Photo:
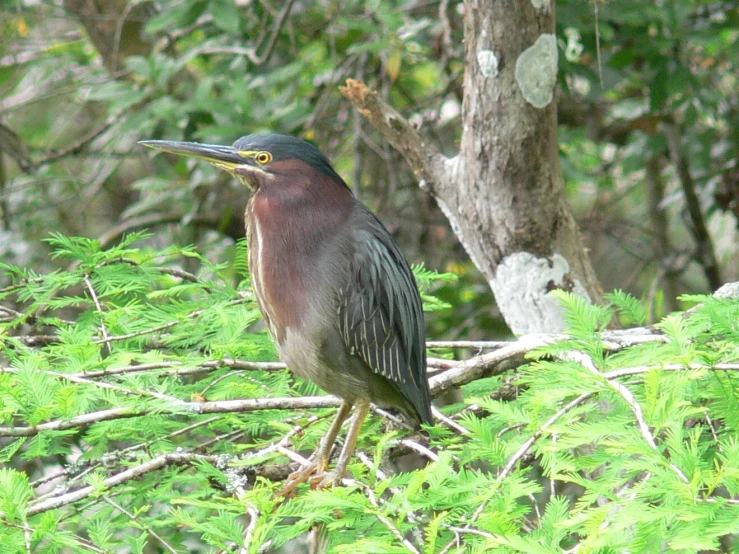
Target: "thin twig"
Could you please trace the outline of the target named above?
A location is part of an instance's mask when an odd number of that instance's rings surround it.
[[[280,409],[307,409],[337,407],[342,403],[336,396],[325,396],[261,398],[202,402],[194,402],[178,401],[167,407],[174,412],[195,414],[234,413]],[[144,408],[118,407],[84,414],[67,419],[58,419],[32,426],[0,426],[0,437],[11,437],[34,436],[43,431],[55,431],[71,429],[100,422],[118,419],[144,416],[156,411],[162,411],[162,406],[155,408]]]
[[[525,427],[526,427],[527,423],[522,422],[513,425],[507,426],[502,429],[497,433],[496,438],[500,438],[507,433],[513,430],[518,429]]]
[[[448,15],[449,0],[441,0],[439,7],[439,16],[442,26],[442,42],[443,46],[442,53],[442,65],[446,66],[446,61],[451,57],[455,57],[454,44],[452,38],[452,27]]]
[[[135,390],[112,384],[88,379],[72,374],[68,374],[47,370],[38,370],[48,375],[80,384],[85,384],[109,390],[113,390],[128,395],[145,396],[173,403],[179,402],[178,398],[149,390]]]
[[[279,362],[255,362],[243,360],[236,360],[228,358],[217,360],[209,360],[193,367],[181,368],[187,363],[180,361],[165,361],[146,364],[136,364],[114,368],[110,368],[73,374],[69,374],[70,377],[76,377],[88,379],[124,374],[135,373],[159,369],[173,368],[163,373],[170,375],[185,375],[217,370],[226,367],[237,370],[277,371],[286,369],[286,364]],[[14,373],[19,370],[12,367],[0,367],[0,373]]]
[[[88,274],[84,274],[84,281],[92,297],[97,310],[100,315],[100,323],[101,333],[103,336],[102,342],[105,343],[108,353],[111,354],[112,350],[108,333],[104,321],[104,313],[100,302],[92,284]]]
[[[288,458],[293,459],[293,454],[297,457],[293,460],[304,466],[310,464],[309,460],[291,451],[287,455],[282,449],[289,450],[286,448],[293,436],[304,431],[309,426],[323,418],[316,416],[312,416],[305,425],[296,425],[277,441],[258,451],[249,453],[243,456],[242,460],[249,460],[261,458],[270,454],[279,452],[287,456]]]
[[[444,415],[442,412],[433,406],[432,407],[432,413],[435,418],[457,433],[464,435],[472,435],[471,431],[470,431],[460,424]]]
[[[144,523],[135,515],[116,502],[107,495],[101,495],[100,498],[111,506],[125,515],[130,519],[138,524],[138,527],[142,529],[155,539],[168,551],[174,554],[178,554],[178,552],[148,525]]]
[[[26,527],[24,529],[24,535],[26,551],[29,553],[27,554],[32,554],[32,534],[30,530],[30,528]]]
[[[544,432],[562,417],[568,413],[577,406],[595,395],[596,391],[591,391],[580,395],[568,403],[549,418],[545,423],[541,425],[533,435],[525,442],[521,446],[511,457],[496,478],[495,482],[499,483],[509,476],[518,462],[523,458],[538,439],[542,436]],[[472,522],[478,518],[473,517]]]
[[[724,450],[716,431],[712,419],[708,413],[703,416],[706,422],[718,451],[724,454]]]
[[[581,394],[551,416],[545,423],[541,425],[533,435],[526,441],[519,448],[509,459],[492,484],[497,486],[508,477],[518,463],[528,452],[535,443],[549,427],[577,406],[596,394],[595,390],[590,392]],[[477,508],[463,529],[470,530],[474,523],[482,514],[496,492],[496,488],[494,485],[489,492],[487,497]],[[451,541],[441,550],[439,554],[447,554],[455,545],[456,539]]]
[[[363,486],[364,491],[371,503],[376,509],[375,515],[392,533],[406,548],[406,549],[414,554],[421,554],[419,550],[409,541],[405,538],[398,528],[393,523],[391,520],[381,513],[380,505],[376,496],[372,488],[367,486]]]
[[[240,55],[245,56],[256,65],[261,65],[269,59],[275,45],[280,32],[291,10],[294,0],[288,0],[278,15],[269,38],[265,49],[261,55],[257,53],[261,46],[264,39],[264,34],[258,40],[255,46],[251,47],[226,46],[208,47],[204,47],[197,50],[194,54],[226,54],[232,56]]]
[[[152,228],[156,226],[168,224],[181,223],[185,217],[185,214],[179,213],[154,213],[131,218],[123,221],[116,226],[110,229],[101,235],[97,239],[103,248],[105,248],[125,234],[136,229],[147,228]],[[190,219],[189,223],[194,224],[213,225],[217,223],[215,219],[203,216],[195,216]]]
[[[426,348],[449,348],[472,349],[480,350],[487,349],[495,349],[507,346],[511,344],[511,341],[477,341],[458,340],[454,341],[426,341]]]
[[[161,437],[137,444],[128,447],[114,452],[108,453],[104,456],[105,460],[90,460],[88,469],[73,477],[70,482],[78,480],[90,471],[110,462],[111,458],[115,458],[122,459],[125,455],[148,447],[155,443],[163,441],[167,441],[196,429],[214,422],[218,420],[220,416],[215,416],[207,419],[179,429]],[[35,488],[50,481],[68,476],[70,471],[66,468],[56,474],[38,479],[30,483],[31,488]],[[54,495],[54,493],[50,493],[37,497],[37,501]],[[80,467],[79,461],[76,467]],[[201,447],[195,447],[196,450]]]
[[[104,342],[110,347],[109,343],[113,341],[120,341],[157,332],[171,328],[182,322],[179,321],[171,321],[164,324],[143,330],[122,335],[117,335],[103,338],[105,340],[94,340],[91,342],[98,344]],[[194,317],[201,314],[204,310],[195,310],[197,311],[187,315]]]
[[[471,534],[484,537],[490,539],[496,538],[495,535],[478,529],[453,526],[449,525],[443,525],[443,527],[458,534]]]
[[[245,435],[246,431],[239,429],[237,429],[229,432],[220,434],[206,441],[199,443],[191,449],[195,452],[203,451],[214,445],[221,443],[230,443],[234,441],[239,437]]]
[[[249,522],[244,533],[244,541],[243,546],[239,551],[240,554],[248,554],[249,552],[254,533],[261,513],[253,504],[249,503],[246,508],[247,513],[249,516]]]
[[[292,461],[295,462],[304,467],[310,466],[312,462],[307,458],[291,450],[282,444],[278,442],[275,450],[288,458]]]
[[[93,343],[109,342],[125,340],[148,334],[150,334],[171,328],[181,323],[181,320],[171,321],[164,324],[139,331],[121,335],[108,336],[105,340],[92,340]],[[203,309],[198,309],[188,313],[186,316],[187,319],[194,319],[202,314],[207,310]],[[246,298],[240,298],[226,303],[226,306],[233,306],[242,304],[248,301]]]
[[[80,544],[84,546],[86,549],[99,554],[109,554],[110,551],[101,549],[89,541],[80,537],[75,536],[75,540]],[[27,524],[20,524],[8,521],[3,521],[2,525],[22,530],[26,533],[30,533],[32,535],[36,533],[36,529],[32,527]]]
[[[652,371],[691,371],[708,370],[731,371],[739,371],[739,363],[721,363],[710,365],[692,363],[690,364],[670,364],[660,365],[638,366],[613,370],[609,372],[598,374],[607,379],[612,380],[622,377],[646,373]]]
[[[262,55],[255,58],[251,58],[254,63],[260,65],[267,61],[269,58],[275,45],[281,29],[289,14],[295,1],[293,0],[287,0],[284,4],[282,9],[278,16],[273,28],[272,33],[267,44],[267,46]],[[261,44],[256,47],[258,49]],[[256,54],[256,48],[255,50],[255,56]]]
[[[621,499],[625,498],[627,491],[632,493],[627,497],[627,500],[632,501],[636,498],[638,492],[635,489],[637,485],[643,485],[649,481],[653,476],[651,473],[645,473],[644,475],[634,482],[630,482],[622,488],[616,492],[616,498]],[[616,503],[615,506],[606,517],[599,527],[599,531],[602,532],[610,526],[611,522],[608,517],[613,513],[614,508],[616,510],[623,508]],[[576,554],[585,545],[582,541],[577,543],[574,547],[566,551],[565,554]]]
[[[374,413],[394,423],[400,427],[410,430],[415,428],[405,420],[388,411],[381,408],[373,404],[370,409]]]
[[[599,24],[600,17],[598,4],[599,0],[594,0],[595,29],[596,47],[597,63],[598,69],[599,81],[601,89],[604,87],[603,72],[603,68],[601,46],[601,38]]]
[[[637,425],[643,438],[655,452],[659,453],[659,448],[646,420],[641,406],[629,389],[614,379],[610,380],[606,380],[610,387],[622,397],[631,409],[637,422]],[[585,354],[580,352],[572,352],[567,355],[578,361],[580,365],[592,373],[598,378],[603,378],[603,374],[598,369],[591,358]],[[690,482],[682,470],[673,463],[666,460],[665,461],[685,484]]]
[[[45,281],[45,277],[39,277],[35,278],[23,278],[20,282],[12,284],[0,289],[0,295],[18,290],[23,288],[30,284],[40,284]]]
[[[399,441],[399,445],[400,444],[420,454],[428,459],[433,462],[439,462],[439,456],[427,447],[417,442],[407,438]]]
[[[170,453],[160,455],[146,462],[113,475],[96,484],[95,487],[89,486],[42,501],[33,501],[29,502],[26,514],[29,517],[76,502],[88,497],[97,491],[106,490],[118,485],[122,484],[168,465],[176,465],[190,463],[199,460],[205,460],[213,463],[217,463],[217,456],[208,456],[186,453]]]
[[[45,158],[33,162],[30,169],[34,169],[43,165],[55,162],[66,157],[76,155],[82,152],[88,145],[105,132],[114,124],[121,120],[121,114],[116,114],[106,119],[105,122],[83,136],[74,142],[55,152],[48,154]]]

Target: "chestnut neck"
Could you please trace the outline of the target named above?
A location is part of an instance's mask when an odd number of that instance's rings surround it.
[[[251,232],[250,253],[252,277],[262,294],[261,304],[277,342],[281,343],[288,328],[306,323],[306,314],[317,287],[322,285],[319,264],[323,246],[338,234],[347,231],[342,228],[351,213],[355,200],[348,188],[326,177],[315,169],[299,162],[295,164],[286,161],[274,170],[273,177],[263,182],[251,200],[248,215]]]

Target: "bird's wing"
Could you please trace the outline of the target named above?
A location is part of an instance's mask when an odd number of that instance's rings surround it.
[[[382,224],[368,210],[363,214],[361,229],[357,231],[349,284],[342,290],[339,311],[340,331],[349,352],[360,357],[373,371],[389,379],[416,409],[422,421],[431,422],[429,393],[426,378],[425,331],[421,300],[412,271],[397,245]]]

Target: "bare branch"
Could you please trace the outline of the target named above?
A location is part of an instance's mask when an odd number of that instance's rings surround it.
[[[486,349],[495,349],[510,345],[511,341],[476,341],[459,340],[455,341],[426,341],[426,348],[460,348],[481,350]]]
[[[497,350],[459,362],[449,361],[449,369],[430,377],[429,384],[433,396],[438,396],[450,388],[460,386],[481,378],[499,374],[526,362],[525,355],[535,349],[551,344],[568,337],[561,335],[531,335],[522,337]],[[314,397],[249,399],[197,403],[160,398],[169,402],[168,410],[199,414],[253,411],[264,409],[302,409],[336,407],[341,402],[334,396],[318,396]],[[282,363],[256,362],[225,359],[205,362],[196,367],[179,369],[185,363],[177,361],[135,365],[70,375],[63,378],[86,380],[116,374],[144,371],[152,369],[169,368],[168,373],[180,375],[212,370],[223,366],[237,369],[270,371],[285,369]],[[67,420],[57,420],[26,427],[0,427],[0,436],[33,436],[43,431],[69,429],[102,421],[146,415],[150,410],[133,411],[125,406],[76,416]],[[621,349],[624,345],[667,340],[663,335],[623,332],[610,332],[603,335],[609,339],[606,345],[613,349]],[[611,378],[649,371],[649,367],[618,370]],[[722,364],[713,369],[724,370],[735,370],[737,364]],[[453,422],[451,427],[463,434],[467,434],[464,428]],[[681,369],[708,369],[708,366],[688,366]],[[15,373],[15,368],[0,368],[0,372]],[[439,411],[436,416],[443,421],[448,420]],[[681,370],[679,366],[667,366],[668,370]],[[123,337],[110,337],[111,341]]]
[[[435,418],[448,427],[459,434],[468,436],[472,434],[469,430],[452,419],[447,417],[440,411],[436,408],[432,406],[432,412]]]
[[[290,12],[294,2],[294,0],[287,0],[283,5],[282,9],[277,17],[270,37],[266,48],[262,54],[253,58],[249,58],[256,64],[260,65],[268,60],[275,45],[280,32]],[[255,53],[261,45],[261,40],[255,49]]]
[[[358,107],[361,114],[368,118],[375,127],[390,143],[397,150],[402,153],[419,179],[424,181],[429,190],[433,191],[434,185],[445,181],[447,177],[446,164],[448,159],[442,155],[434,145],[425,141],[414,127],[398,112],[381,98],[378,93],[370,89],[364,82],[353,79],[346,79],[346,86],[340,88],[341,93]]]
[[[439,462],[439,456],[435,453],[425,446],[415,441],[406,438],[399,441],[399,445],[400,444],[421,455],[433,462]]]
[[[560,335],[531,335],[522,337],[518,340],[492,352],[475,357],[460,363],[452,369],[434,376],[429,379],[430,386],[434,395],[438,395],[451,388],[465,384],[485,376],[491,376],[499,374],[516,365],[523,363],[523,355],[537,348],[549,345],[564,337]]]
[[[106,490],[142,476],[147,473],[157,470],[167,465],[177,465],[193,462],[197,460],[206,460],[212,463],[217,463],[217,456],[209,456],[186,453],[170,453],[158,456],[146,462],[113,475],[102,481],[99,486]],[[97,490],[92,486],[86,486],[74,491],[42,501],[30,501],[26,515],[29,517],[87,498]],[[101,488],[97,488],[98,493]]]
[[[310,397],[286,397],[215,401],[203,403],[180,401],[167,407],[173,411],[200,415],[216,413],[236,413],[263,410],[286,409],[308,409],[334,407],[338,407],[341,401],[337,397],[331,396],[314,396]],[[65,420],[54,420],[33,426],[0,427],[0,437],[11,437],[34,436],[43,431],[52,431],[65,430],[110,420],[143,416],[153,412],[153,408],[142,409],[138,411],[128,407],[119,407],[85,414]],[[161,405],[156,411],[161,411]]]
[[[691,224],[689,226],[696,244],[696,256],[702,267],[711,290],[716,290],[722,283],[721,277],[712,239],[708,231],[698,195],[696,191],[696,186],[691,174],[686,154],[683,147],[679,127],[674,123],[668,122],[663,125],[664,133],[667,139],[672,159],[676,167]]]
[[[34,161],[31,165],[29,169],[34,169],[45,164],[54,162],[66,157],[76,155],[83,151],[89,144],[105,132],[115,123],[120,120],[122,114],[117,114],[108,118],[105,122],[72,143],[57,151],[50,153],[43,159]]]

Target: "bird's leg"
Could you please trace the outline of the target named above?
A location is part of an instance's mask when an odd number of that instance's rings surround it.
[[[278,496],[285,496],[289,494],[300,484],[304,482],[314,473],[323,474],[328,466],[330,454],[338,434],[352,407],[351,403],[343,401],[332,424],[327,432],[322,438],[311,459],[311,463],[300,468],[288,476],[286,483],[282,490],[278,494]]]
[[[351,458],[355,450],[361,428],[369,410],[369,400],[356,400],[355,407],[355,416],[351,426],[348,432],[338,461],[334,470],[324,475],[316,485],[317,488],[323,488],[327,486],[335,486],[339,484],[345,473]]]
[[[351,412],[352,404],[345,401],[343,401],[332,424],[327,432],[322,438],[317,448],[312,457],[315,464],[317,473],[323,473],[327,469],[332,448],[343,424]]]

